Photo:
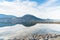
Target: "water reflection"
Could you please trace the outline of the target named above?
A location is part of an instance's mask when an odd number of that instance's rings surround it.
[[[7,38],[11,37],[11,38],[14,38],[14,37],[20,37],[22,35],[23,36],[32,33],[32,34],[46,34],[46,33],[56,33],[56,34],[60,34],[60,24],[36,24],[37,25],[31,26],[31,27],[27,27],[19,24],[19,25],[16,25],[11,27],[11,26],[7,26],[7,28],[5,28],[3,27],[3,28],[0,28],[0,34],[1,36],[0,36],[0,39],[1,37],[5,38],[6,36]],[[2,34],[2,35],[1,34]]]
[[[9,26],[13,26],[17,24],[7,23],[0,23],[0,27]],[[27,27],[30,27],[35,25],[37,23],[23,23],[21,24]]]
[[[13,26],[17,24],[5,23],[0,23],[0,27],[9,26]]]

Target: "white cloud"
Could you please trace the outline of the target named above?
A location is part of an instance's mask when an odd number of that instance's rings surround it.
[[[55,19],[59,18],[60,19],[59,13],[60,13],[59,9],[60,11],[60,6],[54,6],[56,7],[52,6],[49,5],[53,5],[51,4],[57,1],[55,0],[49,0],[49,1],[42,5],[39,6],[38,7],[36,2],[30,2],[30,1],[18,2],[20,1],[16,2],[18,1],[13,2],[9,2],[3,1],[5,2],[0,3],[0,13],[9,15],[22,16],[26,14],[31,14],[41,18],[55,18],[53,19],[57,18]]]
[[[43,12],[42,16],[44,17],[42,18],[47,18],[56,19],[60,19],[60,6],[52,6],[56,4],[54,3],[58,0],[49,0],[49,1],[41,6],[37,7],[40,8],[41,12]],[[58,4],[57,3],[57,5],[58,5]]]

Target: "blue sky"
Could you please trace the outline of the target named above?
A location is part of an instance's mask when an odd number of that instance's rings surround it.
[[[55,3],[56,6],[60,6],[60,0],[57,0]]]
[[[31,0],[29,1],[35,2],[39,5],[44,3],[48,1],[49,0]]]
[[[50,0],[28,0],[28,1],[32,2],[36,2],[38,4],[36,5],[41,5],[49,1]],[[0,2],[5,2],[3,1],[11,2],[18,1],[16,0],[0,0]],[[55,2],[51,3],[54,5],[60,5],[60,0],[58,0],[54,3]],[[21,2],[27,1],[27,0],[17,0]]]
[[[47,18],[56,19],[60,19],[60,0],[0,0],[0,14],[14,15],[17,16],[22,16],[26,14],[31,14],[37,17],[42,18]]]
[[[28,0],[31,2],[35,2],[39,4],[42,4],[49,1],[50,0]],[[16,0],[0,0],[0,2],[6,1],[11,2],[18,1]],[[57,0],[56,3],[59,4],[60,4],[60,0]],[[25,0],[18,0],[21,1],[27,1]]]
[[[36,3],[41,4],[47,2],[49,0],[28,0],[32,2],[38,2]],[[5,0],[6,1],[10,2],[14,2],[16,0]],[[0,2],[4,1],[4,0],[1,0],[0,1]],[[25,0],[19,0],[22,1],[27,1]]]

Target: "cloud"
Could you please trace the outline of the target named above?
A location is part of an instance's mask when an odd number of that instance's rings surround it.
[[[15,0],[6,0],[4,1],[12,2]]]
[[[20,15],[20,17],[26,14],[31,14],[37,17],[42,18],[49,18],[54,19],[52,18],[56,19],[60,19],[60,15],[59,17],[60,14],[60,10],[59,12],[60,9],[60,6],[57,6],[58,4],[55,2],[58,0],[49,0],[41,5],[38,5],[37,2],[33,2],[32,0],[32,2],[28,0],[23,0],[23,2],[20,1],[22,0],[15,0],[14,2],[10,2],[4,1],[0,3],[0,14],[1,14],[14,15],[19,17]],[[55,5],[55,4],[56,3],[56,6],[53,5]]]
[[[60,10],[60,6],[57,6],[57,5],[60,5],[56,3],[57,2],[57,0],[49,0],[49,1],[42,5],[43,5],[38,7],[43,12],[43,15],[42,16],[43,16],[43,18],[45,17],[45,18],[51,18],[51,19],[60,19],[60,16],[59,16],[60,15],[60,11],[59,10]],[[59,1],[59,0],[58,1]],[[56,4],[56,5],[55,4]]]
[[[36,6],[37,5],[33,2],[32,2],[27,1],[22,3],[18,2],[20,3],[16,2],[13,2],[9,3],[11,2],[6,2],[0,3],[0,6],[4,6],[2,7],[0,7],[0,11],[1,9],[0,13],[6,14],[10,14],[18,16],[22,16],[21,15],[30,13],[31,15],[31,13],[34,14],[33,12],[38,11],[36,9],[31,6]],[[33,5],[31,5],[31,4],[32,4]]]

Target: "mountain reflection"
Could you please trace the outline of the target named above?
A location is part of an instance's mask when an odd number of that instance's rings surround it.
[[[30,15],[28,14],[21,17],[17,17],[12,15],[8,15],[0,14],[0,27],[8,26],[12,26],[18,24],[22,24],[27,27],[33,26],[34,25],[38,23],[52,23],[56,24],[56,23],[60,24],[60,21],[55,20],[51,19],[46,19],[38,18],[32,15]]]

